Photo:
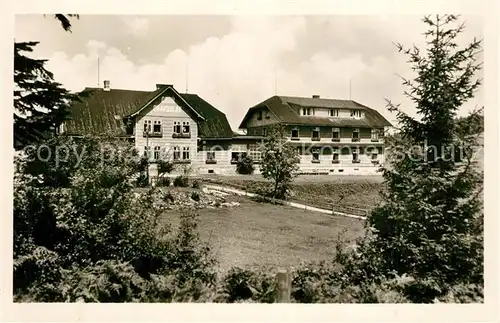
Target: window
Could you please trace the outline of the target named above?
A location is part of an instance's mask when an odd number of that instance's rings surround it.
[[[293,128],[291,132],[291,139],[294,140],[299,140],[299,132],[298,128]]]
[[[270,116],[269,111],[266,111],[265,113],[265,117],[266,119],[270,119]]]
[[[329,115],[332,117],[338,117],[339,115],[339,110],[337,109],[330,109],[329,111]]]
[[[144,149],[144,157],[149,158],[147,159],[151,158],[151,147],[149,146],[145,146]]]
[[[262,136],[266,136],[267,134],[267,129],[266,128],[262,128]]]
[[[262,120],[262,111],[258,111],[257,114],[257,120]]]
[[[176,162],[176,160],[180,160],[180,148],[178,146],[174,146],[173,158]]]
[[[146,133],[150,133],[151,131],[151,120],[144,120],[144,132]]]
[[[314,115],[314,109],[309,107],[307,108],[302,108],[302,115],[306,116],[307,114],[307,116],[312,115]]]
[[[362,114],[361,110],[355,109],[357,110],[351,110],[350,116],[354,118],[361,118]]]
[[[182,131],[183,134],[189,134],[190,132],[190,126],[189,122],[183,122]]]
[[[320,150],[318,148],[314,148],[313,150],[312,148],[312,162],[314,163],[318,163],[321,161],[319,160]]]
[[[181,132],[181,126],[180,122],[176,122],[174,121],[173,133],[176,134],[180,134]]]
[[[359,152],[357,148],[353,148],[352,151],[352,162],[354,163],[358,163],[360,162],[359,157]]]
[[[255,162],[260,162],[262,159],[262,154],[259,148],[259,144],[250,144],[248,147],[248,156]]]
[[[156,133],[161,133],[162,131],[161,125],[161,121],[157,120],[155,120],[153,126],[153,132]]]
[[[182,155],[182,159],[185,160],[189,160],[190,158],[189,151],[189,147],[183,147]]]
[[[215,151],[207,151],[206,159],[206,163],[209,164],[215,164],[216,162],[215,155]]]
[[[340,141],[340,128],[333,128],[332,131],[332,141]]]
[[[358,128],[354,128],[352,134],[352,141],[359,141],[359,130]]]
[[[371,129],[371,141],[378,141],[379,139],[379,130],[377,129]]]
[[[154,149],[154,160],[158,160],[160,159],[160,155],[161,147],[159,146],[155,146]]]
[[[312,134],[312,140],[319,141],[320,139],[320,129],[317,127],[313,129]]]
[[[247,153],[245,152],[232,152],[231,155],[231,162],[232,164],[236,164],[239,160],[247,156]]]
[[[339,149],[337,148],[333,148],[332,157],[332,163],[339,163]]]

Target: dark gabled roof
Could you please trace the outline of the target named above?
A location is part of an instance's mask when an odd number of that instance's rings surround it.
[[[72,118],[65,123],[65,133],[73,135],[111,133],[117,135],[124,135],[121,126],[123,122],[116,117],[123,118],[134,115],[145,108],[161,94],[169,89],[173,90],[175,94],[179,96],[188,109],[192,110],[197,117],[198,131],[199,138],[231,138],[233,134],[228,121],[224,113],[223,113],[195,94],[183,94],[179,93],[169,85],[161,85],[154,91],[143,91],[112,89],[108,91],[98,88],[87,88],[81,93],[85,95],[81,102],[77,102],[72,106],[70,116]]]
[[[248,118],[252,111],[266,106],[277,118],[282,124],[299,125],[332,126],[347,127],[367,127],[374,128],[387,126],[391,126],[390,122],[385,119],[378,111],[351,100],[344,100],[282,96],[274,96],[249,109],[242,121],[239,128],[244,128]],[[359,109],[365,111],[365,118],[361,119],[326,117],[300,116],[300,109],[303,107]]]

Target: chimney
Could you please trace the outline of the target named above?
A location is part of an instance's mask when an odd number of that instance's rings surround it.
[[[320,97],[320,95],[312,95],[312,98],[317,99],[321,98]]]
[[[104,80],[104,89],[103,87],[104,91],[110,91],[110,81],[108,80]]]

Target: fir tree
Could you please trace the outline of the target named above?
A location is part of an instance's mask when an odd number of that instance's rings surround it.
[[[14,48],[14,147],[19,148],[31,143],[36,142],[54,133],[59,126],[68,116],[68,108],[72,100],[78,99],[78,96],[72,94],[55,81],[52,73],[45,68],[46,60],[33,58],[28,56],[39,42],[32,42],[15,42]],[[71,26],[69,18],[76,15],[67,15],[58,14],[54,16],[61,24],[64,30],[70,31]]]
[[[407,50],[398,44],[399,50],[409,56],[409,61],[417,76],[412,80],[403,79],[403,83],[408,89],[404,94],[411,99],[420,118],[416,119],[401,111],[399,107],[389,101],[388,106],[391,111],[396,111],[400,126],[399,135],[392,138],[390,150],[397,150],[388,161],[391,165],[382,170],[386,188],[383,193],[384,203],[373,211],[366,222],[369,232],[358,250],[358,259],[365,263],[358,280],[407,274],[419,279],[421,286],[410,294],[420,301],[428,301],[446,292],[448,286],[461,283],[482,283],[483,274],[482,203],[480,195],[482,188],[482,176],[474,165],[473,156],[476,130],[468,129],[458,122],[456,115],[459,108],[472,97],[480,85],[480,80],[474,77],[482,65],[475,60],[480,49],[481,41],[475,40],[461,49],[454,39],[464,30],[464,23],[456,26],[457,16],[447,15],[433,18],[427,17],[423,20],[430,28],[425,34],[428,47],[425,53],[416,47]],[[481,120],[475,112],[468,120]],[[463,153],[462,158],[456,158],[457,150]]]

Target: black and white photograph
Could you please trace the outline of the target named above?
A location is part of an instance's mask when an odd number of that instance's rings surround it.
[[[485,27],[484,16],[450,11],[407,14],[167,14],[18,13],[14,16],[13,59],[13,124],[11,149],[13,153],[12,234],[11,298],[13,303],[188,303],[234,304],[253,303],[322,304],[485,304],[485,222],[486,208],[485,180],[490,159],[485,161],[485,120],[491,108],[485,98]]]

